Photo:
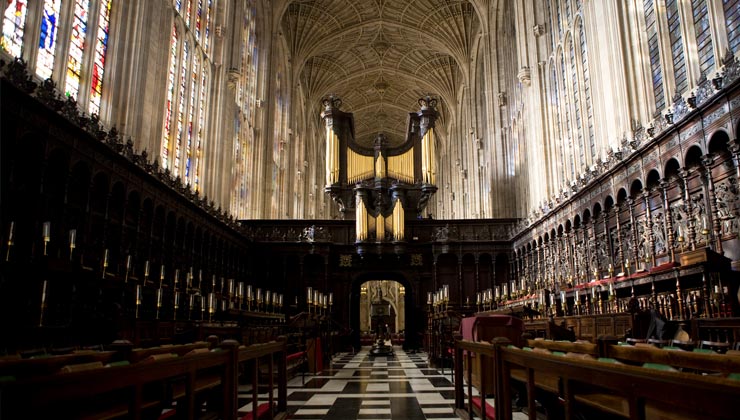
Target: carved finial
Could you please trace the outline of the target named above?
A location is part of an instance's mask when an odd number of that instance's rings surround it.
[[[421,110],[434,109],[436,108],[437,104],[437,99],[433,97],[429,94],[426,95],[426,96],[419,99],[418,103],[421,108]]]
[[[339,97],[334,94],[330,94],[330,95],[322,100],[322,103],[326,110],[339,109],[342,105],[342,101]]]

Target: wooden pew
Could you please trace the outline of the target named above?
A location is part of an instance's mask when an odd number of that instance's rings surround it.
[[[251,384],[252,388],[252,412],[241,418],[245,420],[256,420],[262,418],[282,418],[286,416],[287,406],[287,341],[285,337],[281,337],[276,341],[239,348],[236,361],[237,364],[248,364],[252,372]],[[258,390],[260,383],[259,377],[261,360],[267,359],[267,376],[268,404],[258,404]],[[277,378],[278,397],[276,406],[272,392],[275,387],[275,378]],[[233,387],[233,401],[236,401],[236,387]],[[233,407],[235,414],[237,407]]]
[[[82,350],[62,355],[43,356],[25,359],[17,357],[8,357],[0,358],[0,377],[12,377],[16,378],[51,374],[55,373],[65,366],[78,364],[98,362],[103,365],[110,363],[118,359],[116,351],[104,351]]]
[[[176,409],[186,418],[195,418],[195,402],[199,389],[196,383],[202,374],[217,371],[223,380],[233,375],[235,366],[231,364],[231,351],[223,350],[113,367],[74,370],[70,373],[33,376],[2,384],[2,413],[11,418],[52,418],[63,412],[68,418],[112,418],[125,416],[136,419],[159,412],[170,405],[173,396],[167,394],[168,385],[182,381],[186,382],[183,395]]]
[[[501,412],[497,419],[511,420],[511,388],[513,380],[523,380],[529,392],[528,407],[530,411],[530,419],[536,418],[536,408],[532,390],[539,389],[554,394],[563,401],[563,413],[565,418],[574,418],[577,412],[585,407],[594,411],[632,419],[655,418],[688,419],[734,419],[737,414],[737,402],[740,398],[740,382],[722,377],[703,376],[690,373],[662,371],[627,365],[617,365],[591,360],[580,360],[549,354],[545,354],[499,345],[495,352],[501,387],[497,394],[497,407]],[[553,390],[550,383],[544,388],[538,378],[542,375],[557,378],[558,388]]]
[[[663,349],[650,345],[642,345],[630,346],[618,345],[616,339],[609,337],[600,337],[597,344],[560,342],[548,340],[528,340],[527,345],[535,349],[544,349],[550,352],[557,352],[572,356],[579,354],[587,355],[594,359],[612,359],[627,364],[641,366],[647,363],[658,365],[670,366],[682,371],[695,372],[707,374],[713,373],[726,376],[732,373],[740,373],[740,356],[733,354],[724,355],[716,353],[692,352],[679,350]]]
[[[487,416],[474,406],[486,407],[484,394],[477,402],[472,397],[472,386],[468,384],[468,400],[466,405],[464,393],[462,366],[463,350],[484,355],[490,360],[495,376],[496,419],[511,419],[512,386],[518,383],[520,390],[525,390],[531,419],[536,418],[537,400],[556,418],[560,415],[571,419],[577,411],[587,412],[593,417],[607,414],[621,418],[676,418],[680,419],[699,418],[735,418],[735,402],[740,398],[740,381],[723,377],[729,373],[740,373],[740,358],[731,356],[613,345],[605,341],[598,346],[588,343],[575,343],[534,340],[528,341],[535,347],[522,349],[511,347],[506,339],[496,338],[493,345],[460,340],[456,344],[455,406],[459,416],[464,418],[470,413],[477,412],[483,419]],[[651,363],[681,366],[704,372],[716,372],[720,375],[709,376],[693,373],[665,371],[626,364],[616,364],[595,360],[604,354],[627,363]]]
[[[125,417],[134,419],[149,418],[158,419],[164,409],[173,409],[176,417],[189,419],[201,417],[200,409],[204,400],[208,400],[208,408],[215,418],[237,419],[237,397],[239,364],[249,364],[253,373],[253,398],[256,403],[258,385],[266,385],[271,389],[277,387],[277,402],[270,392],[269,403],[255,406],[256,418],[285,418],[287,405],[286,344],[284,340],[245,347],[233,340],[226,340],[217,348],[209,350],[208,343],[203,343],[138,350],[130,353],[136,363],[114,364],[107,368],[98,360],[76,359],[79,363],[65,365],[67,369],[36,369],[35,365],[19,364],[16,368],[20,374],[14,376],[8,375],[0,383],[0,418],[88,418],[101,419]],[[257,374],[261,363],[267,363],[270,380],[268,384],[261,384]],[[56,361],[50,365],[58,366],[61,361]],[[29,366],[29,373],[21,369]]]

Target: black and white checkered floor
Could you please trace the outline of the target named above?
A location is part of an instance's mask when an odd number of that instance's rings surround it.
[[[407,420],[438,419],[458,419],[454,413],[454,389],[449,369],[444,376],[437,369],[429,368],[426,353],[407,354],[399,347],[394,347],[394,355],[386,357],[370,357],[368,347],[355,354],[340,354],[335,357],[330,368],[317,375],[306,375],[304,385],[300,375],[288,382],[288,418],[300,420],[402,419]],[[247,386],[240,389],[240,402],[245,403],[239,409],[239,415],[251,412],[251,394]],[[267,400],[267,393],[260,395],[260,403]]]

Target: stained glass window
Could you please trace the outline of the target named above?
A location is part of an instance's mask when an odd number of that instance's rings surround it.
[[[22,52],[24,28],[27,11],[27,1],[23,0],[7,0],[3,21],[2,30],[2,38],[0,38],[0,46],[14,57],[20,57]]]
[[[185,0],[185,18],[184,16],[186,26],[190,27],[191,9],[191,0]]]
[[[644,10],[649,52],[652,77],[653,92],[656,106],[656,110],[660,111],[665,107],[665,103],[663,81],[662,70],[660,62],[659,41],[657,30],[656,15],[654,0],[644,0]]]
[[[700,69],[701,73],[709,77],[714,68],[714,51],[712,45],[712,40],[708,12],[706,0],[692,0],[692,5],[694,24]]]
[[[588,51],[584,27],[582,21],[579,20],[578,28],[579,30],[579,39],[583,78],[583,86],[584,96],[586,103],[587,120],[589,145],[592,160],[597,156],[596,151],[594,129],[593,107],[592,104],[590,84],[590,75],[588,59]]]
[[[198,108],[198,129],[196,137],[194,156],[194,178],[193,185],[195,192],[199,189],[201,161],[202,157],[202,142],[204,134],[206,111],[207,90],[208,80],[208,72],[204,68],[201,73],[200,92],[200,96]]]
[[[164,132],[161,151],[162,166],[167,168],[169,164],[169,150],[172,137],[172,120],[173,106],[176,72],[178,67],[177,54],[178,39],[177,34],[177,28],[173,26],[171,39],[170,66],[168,76],[167,98],[166,103],[164,127]]]
[[[730,50],[733,54],[737,54],[740,43],[740,0],[723,0],[725,18],[725,22],[727,30],[728,44]]]
[[[78,94],[80,83],[83,55],[85,48],[85,38],[87,33],[88,17],[88,12],[90,4],[89,0],[76,0],[75,2],[71,38],[69,49],[65,87],[65,91],[66,95],[76,99]]]
[[[555,142],[559,155],[558,162],[566,162],[564,146],[564,140],[561,134],[562,132],[559,111],[559,93],[558,80],[555,63],[551,61],[550,93],[550,106],[552,111],[554,132],[553,135],[553,141]],[[560,169],[560,176],[562,181],[566,180],[565,171],[565,164],[558,165]]]
[[[102,93],[105,64],[108,42],[111,5],[112,0],[102,0],[100,4],[97,35],[96,40],[92,73],[89,110],[91,114],[98,114],[100,111],[100,104]]]
[[[564,128],[562,134],[564,137],[562,140],[567,142],[568,148],[568,154],[567,159],[570,163],[570,176],[576,176],[575,157],[573,143],[573,137],[571,127],[570,102],[568,96],[566,72],[565,59],[564,53],[561,49],[560,54],[560,66],[559,66],[562,83],[561,95],[563,108],[563,126]]]
[[[212,6],[213,0],[206,0],[208,5],[207,6],[205,18],[205,37],[204,48],[207,54],[208,53],[210,45],[211,16],[212,12]]]
[[[57,42],[57,30],[59,22],[60,8],[61,0],[45,0],[41,18],[40,29],[39,48],[37,57],[36,74],[43,79],[51,78],[54,66],[55,52]]]
[[[193,134],[196,106],[197,106],[196,99],[198,82],[199,66],[198,54],[197,51],[193,54],[193,61],[191,70],[190,93],[188,101],[188,128],[186,141],[185,154],[185,183],[189,185],[192,183],[191,178],[191,165],[193,138],[194,132]]]
[[[187,71],[189,56],[189,43],[185,39],[183,49],[180,73],[179,88],[178,98],[179,102],[177,117],[177,135],[174,147],[174,160],[173,171],[176,175],[179,174],[181,159],[181,145],[183,140],[185,119],[185,108],[187,83],[188,79],[187,75]]]
[[[676,93],[683,93],[688,86],[687,69],[686,69],[681,30],[681,24],[678,9],[678,0],[666,0],[666,11],[668,22],[668,26],[672,57],[673,63],[676,88]]]
[[[587,165],[589,160],[584,140],[582,125],[582,119],[580,105],[581,105],[579,83],[575,52],[572,36],[569,36],[568,41],[571,84],[573,88],[573,96],[574,114],[576,126],[576,134],[578,141],[578,152],[580,159],[580,165]]]
[[[198,0],[197,9],[196,8],[196,13],[195,32],[196,38],[200,43],[201,39],[201,32],[203,5],[203,0]]]

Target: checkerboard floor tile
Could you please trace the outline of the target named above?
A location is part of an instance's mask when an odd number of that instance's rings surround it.
[[[387,357],[370,357],[368,347],[355,354],[343,353],[336,355],[328,369],[316,375],[307,375],[303,380],[300,376],[288,382],[288,418],[298,420],[366,420],[389,419],[417,420],[432,419],[437,420],[458,419],[454,412],[454,387],[449,369],[444,374],[428,366],[426,353],[407,354],[399,347],[394,347],[394,355]],[[244,415],[251,411],[251,390],[246,387],[239,389],[240,408],[239,415]],[[269,395],[265,392],[259,395],[259,403],[266,402]],[[522,413],[514,413],[514,420],[525,419]]]

